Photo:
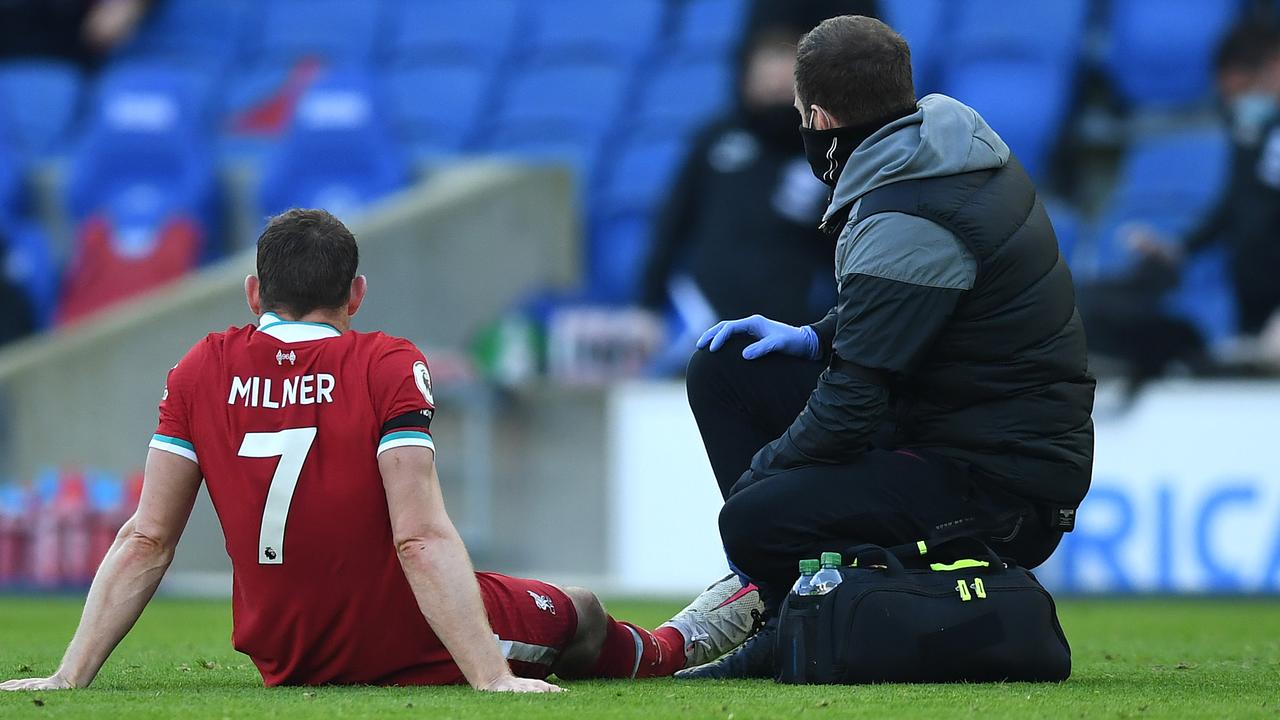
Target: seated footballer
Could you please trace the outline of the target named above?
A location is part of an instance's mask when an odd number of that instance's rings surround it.
[[[0,690],[44,690],[87,687],[158,589],[192,509],[202,478],[208,487],[233,567],[233,645],[252,659],[267,686],[330,684],[428,685],[466,683],[481,691],[547,692],[560,689],[544,680],[553,673],[561,679],[654,677],[708,662],[742,643],[756,628],[762,610],[758,591],[731,575],[714,584],[681,613],[652,632],[611,618],[591,591],[476,571],[442,501],[430,428],[435,409],[427,360],[411,342],[383,334],[355,332],[349,327],[366,294],[367,280],[358,274],[357,241],[341,222],[323,210],[292,210],[272,219],[257,242],[257,275],[245,279],[246,301],[259,323],[206,335],[170,371],[150,447],[138,511],[122,528],[94,577],[78,628],[57,671],[50,677],[4,681]]]

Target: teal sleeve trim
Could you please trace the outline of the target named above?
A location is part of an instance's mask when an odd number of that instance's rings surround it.
[[[191,442],[174,437],[158,434],[154,434],[153,439],[157,441],[183,448],[194,452],[195,448]]]

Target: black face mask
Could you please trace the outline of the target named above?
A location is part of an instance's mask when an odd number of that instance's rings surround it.
[[[800,130],[806,157],[815,176],[826,185],[834,188],[852,153],[866,136],[859,133],[857,128],[847,127],[819,130],[802,126]]]
[[[804,143],[805,155],[815,176],[825,184],[834,188],[855,149],[866,139],[889,123],[906,116],[916,109],[898,113],[860,125],[840,127],[826,130],[819,130],[801,126],[800,133]]]

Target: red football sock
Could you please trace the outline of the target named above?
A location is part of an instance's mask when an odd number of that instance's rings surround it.
[[[589,676],[599,678],[640,678],[668,676],[683,668],[686,661],[684,649],[685,641],[680,632],[674,628],[666,627],[651,632],[628,623],[617,621],[610,616],[606,638],[599,657]]]

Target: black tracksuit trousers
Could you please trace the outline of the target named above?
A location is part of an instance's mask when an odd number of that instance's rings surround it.
[[[747,472],[755,452],[784,433],[803,408],[823,368],[823,363],[776,354],[748,362],[740,354],[750,339],[737,336],[716,353],[700,349],[690,361],[686,382],[690,404],[725,503],[718,522],[729,561],[760,585],[767,604],[776,608],[795,581],[798,561],[865,543],[892,546],[962,534],[981,536],[1001,555],[1033,568],[1047,559],[1059,543],[1062,533],[1051,530],[1034,503],[976,481],[964,467],[924,450],[895,449],[881,445],[848,464],[814,464],[759,477]]]

